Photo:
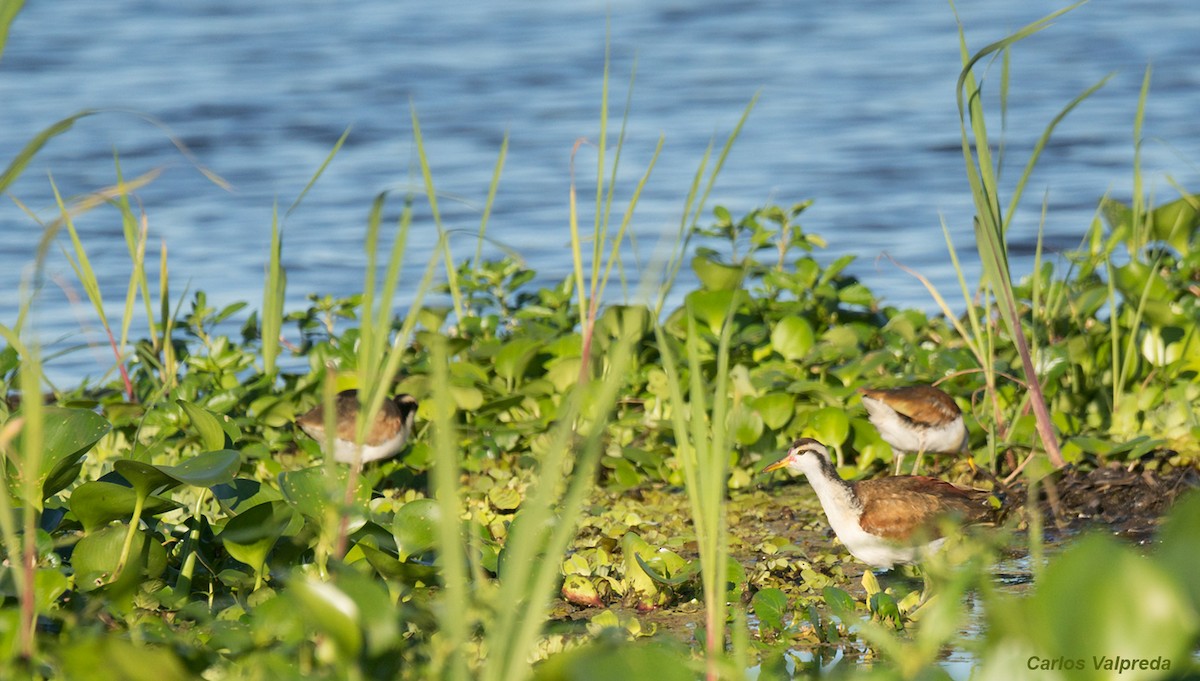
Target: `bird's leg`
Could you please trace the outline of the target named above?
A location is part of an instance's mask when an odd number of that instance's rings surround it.
[[[919,474],[921,462],[924,451],[923,447],[918,450],[916,454],[916,458],[911,474],[915,475]]]
[[[901,473],[905,452],[897,448],[893,448],[893,452],[895,461],[895,468],[894,475],[900,475]]]

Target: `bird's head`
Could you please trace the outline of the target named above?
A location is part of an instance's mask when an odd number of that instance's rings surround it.
[[[418,405],[417,400],[412,396],[403,392],[395,397],[394,401],[400,413],[401,419],[405,426],[411,429],[414,424]]]
[[[794,474],[810,474],[820,470],[829,460],[829,453],[825,446],[818,441],[810,438],[801,438],[794,441],[785,456],[764,468],[762,472],[768,472],[780,469],[785,467]]]

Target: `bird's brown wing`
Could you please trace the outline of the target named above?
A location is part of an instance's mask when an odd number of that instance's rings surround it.
[[[990,493],[983,490],[963,488],[939,479],[922,476],[895,476],[856,483],[854,489],[863,507],[860,523],[864,531],[896,541],[907,541],[919,530],[926,532],[930,538],[938,536],[937,519],[948,515],[957,516],[964,523],[977,523],[991,519],[993,510],[987,502]]]
[[[342,440],[351,441],[355,439],[358,413],[360,406],[356,390],[348,389],[337,394],[334,402],[335,412],[336,436]],[[392,437],[403,425],[403,417],[395,401],[388,400],[383,403],[365,439],[365,444],[377,445]],[[323,404],[319,404],[296,421],[302,429],[311,434],[318,433],[313,437],[322,437],[324,432],[324,413]]]
[[[928,386],[909,386],[895,389],[875,389],[863,388],[859,391],[868,397],[881,401],[905,418],[917,424],[934,425],[951,422],[961,414],[961,410],[951,397],[939,389]]]

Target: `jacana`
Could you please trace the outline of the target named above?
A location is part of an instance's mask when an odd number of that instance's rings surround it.
[[[794,441],[784,457],[764,468],[764,472],[785,468],[794,474],[804,474],[815,491],[827,518],[836,535],[854,557],[873,567],[889,569],[898,563],[910,564],[918,561],[921,556],[938,549],[946,539],[937,535],[939,518],[952,516],[966,525],[997,521],[997,510],[989,491],[961,487],[933,477],[902,475],[849,483],[840,477],[824,445],[814,439],[802,438]]]
[[[870,421],[879,432],[883,440],[890,444],[897,454],[895,472],[899,474],[906,453],[916,453],[916,459],[912,473],[919,472],[923,453],[956,453],[966,450],[967,435],[962,412],[952,397],[940,389],[926,385],[919,385],[887,389],[859,388]]]
[[[415,398],[407,394],[400,394],[392,400],[384,402],[369,427],[362,443],[360,462],[367,463],[390,458],[403,449],[411,436],[418,404]],[[335,425],[333,458],[338,462],[354,463],[357,451],[356,434],[358,414],[361,407],[356,389],[348,389],[337,394],[334,401],[334,421]],[[328,441],[326,433],[324,407],[322,403],[302,416],[295,422],[302,430],[319,443],[324,452]]]

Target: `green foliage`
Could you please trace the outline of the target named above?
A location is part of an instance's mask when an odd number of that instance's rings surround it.
[[[938,676],[937,658],[961,629],[963,595],[978,591],[991,626],[978,651],[987,674],[1012,675],[1012,654],[1164,655],[1181,662],[1196,645],[1200,607],[1194,564],[1200,510],[1191,499],[1167,523],[1158,555],[1147,558],[1105,539],[1087,539],[1054,561],[1031,598],[1009,603],[983,579],[991,548],[965,541],[958,568],[930,566],[938,597],[864,578],[862,591],[850,586],[837,549],[803,550],[778,535],[746,540],[730,532],[732,513],[755,527],[753,475],[797,436],[815,436],[833,448],[847,474],[870,475],[892,456],[854,399],[857,386],[939,381],[968,411],[971,445],[994,470],[1035,447],[1026,386],[1007,379],[1018,365],[1041,379],[1066,459],[1082,466],[1131,462],[1170,448],[1154,465],[1187,466],[1200,457],[1198,303],[1194,288],[1200,266],[1195,194],[1152,208],[1136,175],[1131,206],[1107,197],[1078,250],[1013,282],[1004,251],[1004,229],[989,158],[972,164],[991,293],[972,298],[963,318],[894,309],[846,272],[854,257],[821,258],[825,241],[801,226],[811,201],[760,208],[738,217],[718,205],[705,223],[705,202],[744,117],[709,169],[710,148],[688,193],[675,250],[662,272],[637,272],[659,290],[613,303],[604,294],[614,268],[622,277],[629,223],[658,154],[635,185],[621,220],[612,219],[618,162],[608,163],[606,78],[590,263],[571,190],[573,272],[560,282],[544,282],[513,253],[485,261],[481,249],[506,150],[501,148],[472,258],[455,260],[414,111],[414,139],[438,242],[406,314],[393,312],[417,196],[406,196],[393,234],[383,231],[384,193],[369,211],[363,294],[342,299],[314,293],[305,309],[284,311],[283,228],[274,220],[262,303],[232,340],[226,328],[246,304],[213,308],[202,291],[171,302],[164,248],[158,297],[152,304],[145,276],[146,223],[134,217],[128,198],[149,176],[68,206],[44,239],[66,226],[76,272],[107,329],[101,293],[73,216],[111,203],[120,214],[132,262],[120,337],[112,340],[119,381],[53,393],[60,406],[43,407],[39,357],[20,342],[26,306],[12,328],[0,326],[0,390],[24,396],[20,410],[1,404],[0,666],[48,678],[78,678],[101,665],[129,678],[243,677],[568,679],[739,676],[751,648],[767,672],[784,670],[791,647],[864,645],[893,664],[878,675]],[[321,447],[292,426],[297,416],[349,386],[364,391],[371,411],[397,391],[421,400],[416,440],[395,459],[360,469],[316,461]],[[656,629],[620,608],[642,611],[691,607],[692,643],[636,642]],[[48,140],[66,131],[84,112],[48,128],[17,154],[0,177],[4,190]],[[152,313],[147,337],[129,344],[126,334],[137,294]],[[20,2],[0,4],[0,45]],[[696,276],[697,290],[674,290],[685,262]],[[442,275],[447,307],[423,304]],[[346,139],[344,134],[290,210],[295,209]],[[969,109],[974,140],[987,140],[979,110]],[[1008,43],[981,52],[963,72],[974,107],[972,64]]]

